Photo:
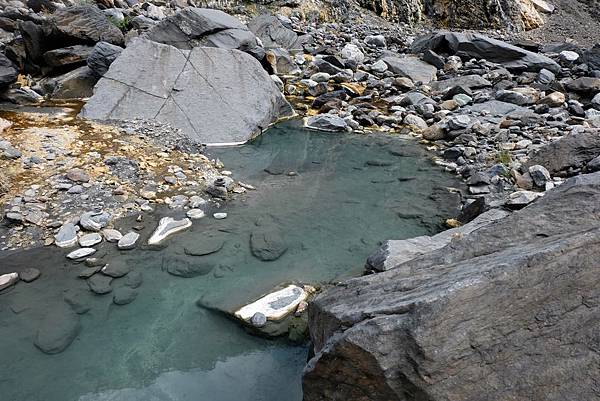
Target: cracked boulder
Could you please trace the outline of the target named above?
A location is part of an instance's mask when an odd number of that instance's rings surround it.
[[[93,44],[97,42],[102,41],[121,46],[124,42],[124,38],[121,32],[108,18],[104,13],[95,6],[91,5],[82,5],[62,9],[53,13],[45,24],[45,28],[52,32],[53,40],[61,41],[57,43],[80,44]]]
[[[347,400],[426,401],[454,400],[469,401],[537,400],[560,401],[567,399],[587,400],[597,398],[600,363],[598,327],[600,320],[600,194],[600,172],[570,179],[523,209],[481,228],[456,237],[446,246],[410,258],[388,271],[346,281],[317,297],[309,307],[309,323],[315,354],[305,369],[303,383],[305,401]]]
[[[190,50],[195,47],[214,47],[226,49],[237,49],[249,53],[261,60],[264,56],[264,50],[259,45],[255,35],[243,24],[235,18],[219,10],[203,8],[188,7],[163,20],[156,25],[146,34],[146,38],[156,42],[170,45],[185,50]]]
[[[154,120],[179,128],[188,136],[199,143],[215,144],[224,143],[243,143],[254,137],[279,118],[293,114],[291,107],[259,62],[249,55],[240,51],[206,47],[197,47],[188,51],[143,39],[135,39],[111,65],[108,71],[95,87],[94,94],[82,110],[81,117],[99,120],[128,120],[135,118]]]

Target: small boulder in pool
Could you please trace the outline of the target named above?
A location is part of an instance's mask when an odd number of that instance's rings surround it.
[[[296,285],[290,285],[282,289],[271,293],[243,307],[234,313],[235,317],[249,323],[258,312],[265,316],[267,320],[277,321],[282,319],[294,312],[300,303],[308,298],[308,292]]]
[[[65,350],[73,341],[79,333],[80,329],[80,325],[79,316],[66,305],[51,310],[41,322],[36,333],[34,343],[36,347],[46,354],[56,354]]]

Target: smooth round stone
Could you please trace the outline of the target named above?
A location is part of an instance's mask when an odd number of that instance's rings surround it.
[[[38,269],[34,268],[27,268],[19,273],[19,276],[21,280],[27,283],[33,282],[35,280],[40,277],[41,273]]]
[[[223,219],[227,218],[228,214],[226,213],[220,212],[222,213],[214,213],[213,216],[215,219]]]
[[[125,286],[132,288],[136,288],[140,287],[143,281],[143,277],[141,273],[137,271],[131,271],[133,272],[128,273],[125,279]]]
[[[137,291],[129,287],[120,287],[115,289],[113,293],[113,300],[114,304],[119,305],[125,305],[130,303],[134,301],[138,295]]]
[[[123,237],[122,233],[115,229],[105,229],[101,231],[106,241],[109,242],[117,242]]]
[[[86,295],[89,296],[84,291],[78,290],[74,290],[70,289],[64,291],[63,296],[64,301],[72,308],[74,312],[80,315],[88,312],[91,308],[86,299]]]
[[[17,283],[19,279],[19,277],[18,273],[14,272],[13,273],[9,273],[1,275],[0,276],[0,291],[1,291]]]
[[[74,224],[70,223],[64,223],[60,228],[58,232],[55,236],[55,244],[59,247],[69,247],[73,246],[77,244],[77,228]]]
[[[102,236],[98,233],[91,233],[81,236],[79,239],[79,244],[83,247],[90,247],[99,243],[102,241]]]
[[[202,240],[195,244],[183,247],[185,254],[193,256],[202,256],[212,254],[217,252],[221,250],[224,245],[224,241],[220,239],[216,238],[212,238],[208,237],[208,238]]]
[[[67,258],[74,260],[84,258],[93,254],[97,251],[93,248],[81,248],[72,252],[67,255]]]
[[[199,219],[205,217],[205,213],[203,210],[199,209],[191,209],[185,214],[191,219]]]

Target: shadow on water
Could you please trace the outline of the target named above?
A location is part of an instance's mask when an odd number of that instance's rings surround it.
[[[285,282],[321,283],[360,274],[366,257],[385,239],[409,237],[437,232],[443,219],[455,214],[459,199],[445,188],[461,186],[460,182],[431,164],[416,143],[388,136],[337,135],[307,132],[291,122],[275,127],[251,144],[233,148],[208,150],[211,156],[220,158],[239,180],[253,185],[258,189],[239,196],[221,208],[230,215],[223,221],[208,217],[194,222],[193,228],[170,239],[167,246],[157,250],[141,248],[131,251],[116,251],[112,244],[101,243],[97,253],[110,263],[125,263],[144,276],[136,301],[123,307],[112,304],[112,295],[92,295],[85,281],[76,277],[84,267],[65,260],[65,250],[50,248],[0,255],[0,274],[35,266],[42,271],[42,277],[30,284],[20,283],[0,296],[0,353],[3,361],[0,388],[3,400],[84,401],[167,401],[207,400],[216,401],[298,401],[302,399],[300,378],[308,347],[251,337],[234,322],[197,306],[196,302],[230,311]],[[80,316],[81,331],[71,346],[60,354],[44,355],[33,344],[38,326],[56,309],[64,308],[64,291],[77,294],[90,311]],[[262,262],[250,252],[250,237],[254,232],[278,236],[286,248],[280,259]],[[167,273],[169,266],[199,266],[204,266],[194,278],[175,277]],[[192,250],[217,243],[218,252],[203,256],[190,256]],[[143,222],[142,239],[146,240],[155,223],[150,216]],[[135,223],[124,220],[116,226],[126,232]],[[111,287],[117,288],[125,284],[126,277],[113,280]],[[168,211],[177,217],[185,212]]]

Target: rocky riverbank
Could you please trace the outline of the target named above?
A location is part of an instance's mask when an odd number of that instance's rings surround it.
[[[4,220],[3,248],[37,245],[82,246],[68,256],[74,260],[91,256],[96,240],[123,241],[119,249],[131,249],[138,239],[136,228],[122,238],[110,226],[110,218],[151,211],[157,204],[187,210],[189,219],[205,215],[205,199],[215,203],[252,187],[234,181],[218,162],[202,156],[202,146],[245,143],[279,120],[299,115],[310,129],[329,132],[382,132],[411,135],[429,149],[437,164],[463,178],[468,185],[459,217],[446,221],[453,231],[406,240],[390,240],[367,261],[366,272],[377,274],[340,284],[322,295],[310,307],[311,336],[317,353],[305,370],[305,400],[474,399],[494,387],[488,398],[589,399],[596,395],[597,339],[590,328],[598,321],[595,257],[597,219],[596,200],[600,159],[600,39],[590,33],[598,26],[596,2],[574,1],[504,0],[496,2],[386,1],[325,1],[242,5],[238,2],[146,2],[98,1],[96,5],[46,1],[6,2],[0,14],[0,88],[3,100],[24,106],[62,99],[86,99],[78,119],[8,114],[1,120],[0,165],[9,173],[0,180]],[[163,220],[150,240],[152,244],[190,226],[191,220]],[[264,309],[278,316],[279,309],[292,310],[305,300],[301,287],[289,289],[293,307]],[[554,388],[546,398],[537,388]]]

